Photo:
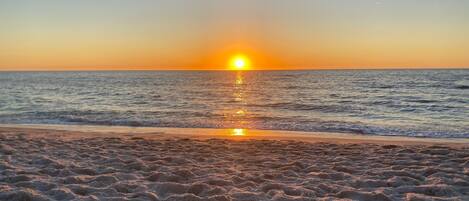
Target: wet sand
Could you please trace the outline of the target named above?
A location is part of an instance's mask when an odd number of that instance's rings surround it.
[[[214,200],[358,200],[469,200],[469,144],[467,139],[440,139],[389,137],[375,137],[340,134],[289,132],[283,131],[256,131],[209,129],[135,128],[124,127],[0,125],[0,200]]]

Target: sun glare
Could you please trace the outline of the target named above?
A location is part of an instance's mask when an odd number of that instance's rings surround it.
[[[249,60],[246,56],[240,55],[236,55],[238,56],[233,57],[231,61],[230,62],[230,68],[233,70],[248,70],[250,66],[249,64],[250,64]]]

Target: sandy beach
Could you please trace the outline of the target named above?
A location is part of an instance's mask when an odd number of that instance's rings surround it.
[[[102,127],[59,126],[55,127],[1,125],[0,130],[0,200],[189,200],[210,200],[214,201],[237,200],[365,200],[469,200],[469,152],[467,139],[453,139],[439,140],[423,138],[383,137],[373,137],[338,134],[313,133],[305,134],[282,131],[237,131],[210,129],[157,129]]]

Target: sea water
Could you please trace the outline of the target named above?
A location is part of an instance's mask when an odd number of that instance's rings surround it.
[[[305,131],[338,132],[372,135],[390,135],[469,138],[469,70],[339,70],[335,71],[127,71],[99,72],[0,72],[0,124],[56,124],[113,125],[163,127],[230,128],[263,129]]]

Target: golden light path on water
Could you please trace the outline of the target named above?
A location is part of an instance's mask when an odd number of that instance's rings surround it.
[[[247,112],[246,108],[243,106],[246,105],[245,88],[245,83],[242,71],[237,71],[236,74],[236,78],[234,82],[234,91],[233,95],[234,99],[237,104],[238,108],[235,109],[235,114],[231,115],[235,118],[233,118],[234,124],[238,126],[237,128],[233,128],[230,132],[231,136],[246,136],[247,134],[247,130],[242,126],[248,123],[245,119]]]
[[[229,133],[233,136],[245,136],[247,135],[247,131],[246,129],[234,128],[236,129],[231,129],[231,133]]]

